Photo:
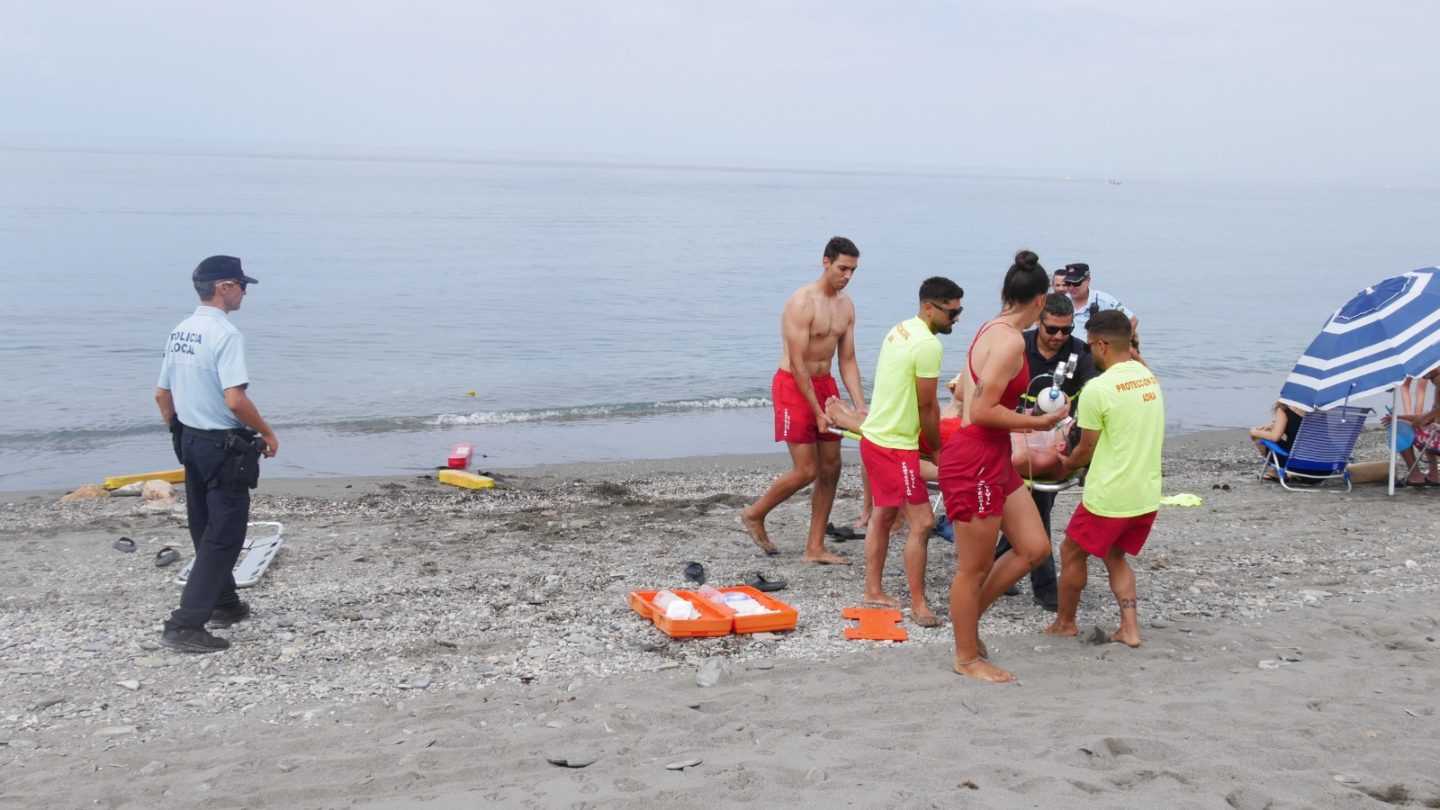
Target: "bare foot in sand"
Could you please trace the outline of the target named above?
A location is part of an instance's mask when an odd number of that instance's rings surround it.
[[[865,607],[885,609],[898,609],[902,606],[899,601],[883,593],[873,594],[866,593],[862,598],[862,602]]]
[[[1138,648],[1141,644],[1141,639],[1138,630],[1130,631],[1121,628],[1108,637],[1111,643],[1123,643],[1132,648]]]
[[[741,522],[754,543],[768,556],[775,556],[780,554],[779,550],[768,537],[763,521],[750,517],[747,510],[741,513]]]
[[[997,683],[1011,682],[1015,680],[1014,675],[991,664],[982,658],[978,658],[967,661],[960,661],[957,657],[953,669],[957,674]]]
[[[920,627],[931,628],[936,627],[940,625],[940,620],[925,601],[916,602],[912,600],[911,613],[912,621]]]
[[[1049,626],[1045,628],[1043,632],[1048,635],[1065,636],[1078,636],[1078,626],[1073,622],[1067,622],[1057,619]]]
[[[808,552],[802,555],[802,559],[806,564],[825,565],[851,565],[852,561],[847,557],[828,551],[822,551],[819,555],[812,555]]]

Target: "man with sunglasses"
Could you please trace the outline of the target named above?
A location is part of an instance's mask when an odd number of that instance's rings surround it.
[[[910,528],[904,558],[911,598],[911,619],[923,628],[940,624],[924,593],[928,538],[933,528],[933,514],[919,464],[919,451],[922,434],[928,447],[941,448],[939,435],[940,407],[937,390],[943,352],[937,334],[950,334],[962,311],[963,289],[945,277],[927,278],[919,288],[919,313],[914,317],[898,324],[889,331],[880,349],[871,400],[871,409],[861,428],[860,454],[870,485],[874,504],[865,539],[866,574],[863,601],[867,606],[899,609],[899,602],[884,592],[883,572],[892,526],[902,513]]]
[[[171,430],[176,455],[185,468],[186,509],[195,557],[177,608],[165,623],[161,644],[183,652],[204,653],[228,649],[229,642],[206,631],[206,623],[225,628],[250,616],[249,606],[238,597],[232,570],[244,545],[250,506],[250,489],[257,485],[259,456],[274,457],[280,442],[247,394],[249,379],[243,337],[227,316],[241,307],[249,285],[259,282],[243,273],[239,258],[214,255],[200,262],[191,279],[202,304],[169,334],[155,397],[163,420]]]
[[[1073,402],[1087,381],[1096,376],[1093,360],[1083,340],[1073,335],[1075,314],[1071,298],[1063,293],[1052,293],[1046,296],[1040,320],[1035,328],[1022,333],[1031,380],[1027,393],[1032,397],[1052,385],[1052,375],[1072,354],[1077,356],[1078,363],[1072,378],[1061,383],[1061,390],[1072,400],[1071,413],[1077,412],[1078,403]],[[1029,573],[1034,601],[1047,611],[1054,612],[1058,609],[1058,591],[1055,559],[1051,556]],[[1056,495],[1031,489],[1031,495],[1040,514],[1048,538],[1050,534],[1051,515]],[[996,551],[997,560],[1011,546],[1002,533]],[[1006,595],[1016,595],[1020,592],[1013,587]],[[1074,441],[1072,437],[1066,444],[1073,447]],[[1078,429],[1071,429],[1072,436],[1078,433]]]

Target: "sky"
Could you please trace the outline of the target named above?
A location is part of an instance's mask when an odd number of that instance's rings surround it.
[[[527,155],[578,155],[816,165],[923,165],[1124,177],[1127,173],[1269,177],[1407,184],[1440,183],[1439,3],[1429,0],[1294,0],[1169,3],[1152,0],[996,0],[633,2],[434,0],[85,2],[0,0],[0,137],[43,143],[82,139],[132,139],[460,150]]]

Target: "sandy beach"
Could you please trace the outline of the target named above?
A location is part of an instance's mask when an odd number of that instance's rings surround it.
[[[995,662],[1019,675],[1019,685],[987,685],[951,674],[951,629],[907,626],[904,644],[845,641],[840,609],[859,603],[863,568],[806,567],[799,559],[809,501],[799,496],[773,513],[770,531],[785,555],[760,557],[737,518],[782,467],[783,453],[509,470],[501,490],[464,492],[423,477],[261,480],[251,519],[284,521],[287,543],[260,585],[244,593],[256,615],[221,634],[236,645],[222,654],[188,657],[158,647],[160,623],[176,601],[175,569],[150,562],[163,544],[189,551],[183,508],[153,511],[132,497],[57,504],[58,492],[4,494],[0,503],[0,807],[376,808],[773,806],[934,807],[1440,807],[1440,552],[1436,551],[1438,490],[1288,492],[1255,479],[1258,460],[1240,431],[1173,438],[1166,447],[1165,492],[1200,495],[1202,507],[1164,507],[1137,569],[1144,646],[1093,644],[1095,627],[1113,631],[1118,615],[1101,567],[1093,563],[1075,640],[1042,635],[1052,616],[1023,595],[1001,599],[981,624]],[[790,582],[779,596],[800,610],[793,633],[671,641],[629,610],[629,590],[684,586],[682,567],[702,561],[713,584],[735,584],[755,570]],[[955,560],[949,544],[932,539],[929,574],[932,603],[942,607]],[[859,508],[858,462],[848,455],[833,522],[852,522]],[[899,542],[887,567],[887,588],[904,593]],[[1079,497],[1070,491],[1055,506],[1057,537]],[[1360,456],[1382,458],[1379,433],[1364,436]],[[704,662],[723,672],[714,687],[696,684]],[[139,543],[133,555],[111,549],[121,534]],[[859,558],[859,541],[834,546]]]

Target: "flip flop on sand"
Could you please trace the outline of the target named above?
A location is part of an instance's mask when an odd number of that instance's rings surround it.
[[[851,540],[860,539],[864,536],[858,533],[852,528],[848,526],[837,527],[832,523],[827,523],[826,531],[826,535],[834,539],[838,542],[845,542]]]
[[[691,581],[698,585],[703,585],[706,581],[706,575],[705,570],[702,564],[698,562],[690,562],[685,567],[683,571],[685,577]]]
[[[745,584],[761,592],[773,592],[785,589],[788,583],[783,579],[778,578],[774,579],[768,579],[761,574],[757,572],[747,579]]]
[[[124,553],[133,553],[137,547],[135,541],[127,537],[121,537],[113,542],[112,547],[117,550]]]
[[[154,563],[156,567],[165,567],[179,560],[181,556],[179,552],[172,547],[166,546],[159,550],[156,555]]]

